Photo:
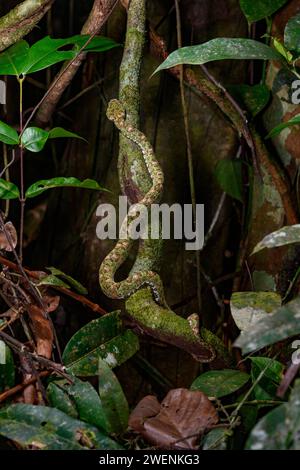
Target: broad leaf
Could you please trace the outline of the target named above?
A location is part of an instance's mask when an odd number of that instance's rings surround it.
[[[15,369],[13,357],[11,350],[6,346],[4,342],[0,341],[0,393],[7,389],[13,387],[15,382]]]
[[[217,38],[200,45],[190,46],[179,49],[170,54],[164,62],[156,69],[154,73],[166,69],[182,64],[187,64],[198,65],[207,63],[212,61],[228,59],[235,59],[246,60],[244,59],[254,60],[258,59],[263,60],[277,60],[282,61],[283,57],[275,50],[263,43],[250,39],[228,38]]]
[[[247,19],[250,23],[258,21],[270,16],[287,3],[288,0],[240,0],[240,4],[241,8]]]
[[[36,153],[41,151],[44,147],[49,137],[49,132],[46,131],[37,127],[27,127],[21,137],[21,143],[23,147],[32,152]]]
[[[270,131],[266,138],[271,138],[275,137],[280,134],[283,130],[290,127],[295,126],[300,124],[300,114],[297,114],[297,115],[293,117],[289,120],[278,125]]]
[[[82,137],[75,133],[69,131],[61,127],[56,127],[49,131],[49,137],[50,139],[63,138],[76,138],[84,140]]]
[[[220,186],[225,193],[238,200],[242,202],[243,201],[242,188],[243,190],[242,171],[242,162],[238,160],[233,161],[231,160],[220,160],[217,165],[215,171],[215,175]]]
[[[88,293],[87,289],[79,282],[70,276],[66,274],[60,270],[54,267],[50,267],[46,268],[51,272],[52,275],[61,277],[67,281],[69,286],[71,286],[75,290],[80,293],[80,294],[85,295]]]
[[[123,363],[136,353],[139,348],[139,344],[137,336],[129,330],[123,330],[120,317],[120,312],[116,311],[106,315],[89,323],[75,333],[68,343],[63,354],[63,360],[69,371],[75,375],[84,376],[98,375],[98,361],[100,357],[112,368]]]
[[[280,229],[267,235],[263,240],[256,245],[254,249],[252,254],[257,253],[266,248],[273,248],[298,243],[300,243],[300,223],[295,225],[287,226]]]
[[[274,292],[237,292],[232,294],[230,302],[231,314],[237,326],[241,331],[250,329],[254,325],[261,319],[262,319],[269,313],[273,312],[281,306],[281,299],[280,295]]]
[[[300,51],[300,15],[298,12],[298,14],[290,19],[287,24],[285,28],[284,39],[287,49],[295,51],[299,53]]]
[[[15,199],[20,197],[20,193],[18,187],[12,183],[1,178],[0,179],[0,198],[3,199]]]
[[[252,328],[241,333],[235,343],[236,347],[242,348],[244,354],[257,350],[296,335],[300,333],[300,296],[294,300],[281,307],[273,313],[267,315],[256,323]]]
[[[246,108],[246,110],[250,112],[253,117],[259,114],[267,105],[269,101],[271,94],[269,88],[265,85],[260,84],[251,86],[242,84],[244,85],[233,85],[227,88],[232,95],[241,105],[241,106]]]
[[[119,445],[111,439],[103,434],[96,428],[81,421],[75,420],[57,409],[44,406],[38,406],[22,404],[12,405],[0,410],[0,435],[16,442],[23,447],[33,446],[38,449],[43,450],[72,450],[97,449],[101,450],[114,449],[120,449]]]
[[[81,420],[93,425],[106,431],[106,418],[102,408],[102,404],[98,394],[92,385],[88,382],[83,381],[75,377],[72,377],[73,382],[71,385],[66,379],[56,380],[50,383],[47,389],[47,396],[52,406],[64,412],[70,416]]]
[[[120,433],[126,430],[128,425],[129,413],[129,408],[127,400],[117,378],[105,361],[99,358],[99,394],[101,402],[102,412],[105,417],[105,425],[104,430],[108,433]]]
[[[9,48],[0,55],[0,74],[5,75],[13,75],[18,76],[25,75],[36,72],[63,61],[72,59],[77,55],[78,51],[86,42],[89,36],[83,35],[78,35],[67,38],[61,39],[54,39],[47,36],[37,42],[30,47],[27,42],[23,40],[18,42]],[[113,40],[103,37],[95,37],[87,47],[87,51],[94,52],[104,51],[119,46]],[[67,46],[71,46],[69,50],[63,49]],[[73,49],[72,46],[78,46]]]
[[[6,143],[4,144],[13,145],[18,145],[19,141],[19,137],[17,131],[13,128],[2,121],[0,121],[0,141]]]
[[[72,177],[57,177],[51,179],[38,181],[29,187],[26,192],[26,197],[30,198],[35,197],[41,194],[45,191],[49,189],[57,188],[62,187],[69,187],[86,189],[90,189],[100,191],[108,191],[102,187],[94,180],[88,179],[81,181],[76,178]]]
[[[29,46],[25,40],[22,40],[10,47],[0,54],[0,75],[13,75],[18,76],[22,74],[26,68],[28,60]]]
[[[299,399],[300,393],[300,382],[299,378],[296,382],[290,397],[289,402],[277,407],[261,419],[252,430],[246,444],[246,450],[300,450],[300,403]]]
[[[243,372],[236,370],[225,369],[219,371],[215,370],[203,373],[199,377],[195,379],[191,386],[191,390],[199,390],[205,393],[207,396],[212,397],[220,398],[224,396],[228,395],[238,390],[246,384],[250,378],[249,375]]]

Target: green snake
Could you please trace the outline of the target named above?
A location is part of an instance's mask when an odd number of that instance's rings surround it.
[[[138,206],[143,205],[148,209],[151,205],[159,200],[163,190],[164,178],[163,172],[156,158],[152,147],[143,133],[126,122],[126,111],[123,105],[119,100],[114,99],[109,102],[107,110],[107,118],[113,122],[122,134],[124,136],[136,144],[140,148],[148,171],[152,181],[152,185],[150,189],[138,203],[131,205],[127,215],[122,223],[120,231],[121,237],[113,249],[106,257],[100,266],[99,275],[99,281],[103,292],[109,297],[113,299],[123,299],[127,298],[142,287],[149,286],[152,290],[155,300],[166,307],[162,282],[158,273],[151,271],[140,271],[129,274],[127,278],[119,282],[115,282],[115,274],[128,257],[132,246],[134,242],[130,234],[132,223],[138,215],[140,211]]]

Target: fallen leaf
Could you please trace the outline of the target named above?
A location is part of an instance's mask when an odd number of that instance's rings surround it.
[[[50,319],[46,318],[41,308],[36,305],[31,304],[26,307],[27,311],[32,323],[32,326],[36,343],[36,350],[37,354],[45,357],[50,359],[52,355],[53,337],[53,330],[52,325]]]
[[[12,245],[14,249],[15,248],[17,244],[18,239],[16,230],[14,226],[11,222],[7,222],[5,225],[5,230],[0,230],[0,250],[2,250],[10,252],[12,251]],[[7,234],[9,235],[9,239],[8,240]]]
[[[205,394],[199,391],[192,391],[181,388],[170,391],[160,405],[156,398],[152,396],[148,396],[143,399],[132,412],[129,421],[129,426],[141,434],[145,440],[160,448],[167,449],[198,449],[197,442],[207,429],[218,423],[218,416],[214,407]]]

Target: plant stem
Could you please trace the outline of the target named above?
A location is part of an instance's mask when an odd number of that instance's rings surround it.
[[[20,153],[20,206],[21,210],[20,219],[19,247],[19,255],[20,261],[22,264],[23,254],[23,243],[24,221],[25,202],[24,187],[24,158],[23,145],[20,139],[19,149]],[[25,77],[18,77],[19,87],[19,103],[20,135],[24,134],[23,133],[23,84]]]
[[[194,179],[193,163],[192,148],[190,134],[188,115],[188,112],[185,95],[184,76],[184,70],[183,65],[180,65],[180,77],[179,75],[180,83],[180,91],[185,133],[186,138],[187,150],[188,166],[189,174],[190,192],[192,204],[194,223],[196,219],[196,193]],[[198,249],[196,252],[197,280],[197,294],[198,306],[199,314],[201,311],[202,304],[201,291],[201,271],[200,252]],[[181,18],[179,5],[179,1],[175,0],[176,19],[177,27],[177,38],[178,48],[182,48],[181,22]]]

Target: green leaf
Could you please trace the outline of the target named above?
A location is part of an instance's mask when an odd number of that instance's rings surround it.
[[[273,312],[281,306],[281,299],[280,295],[274,292],[237,292],[232,294],[230,302],[231,314],[237,326],[241,331],[248,330],[267,314]]]
[[[119,445],[111,439],[100,432],[97,428],[78,420],[74,419],[57,409],[44,406],[40,406],[21,404],[15,404],[0,410],[0,435],[12,440],[24,447],[32,446],[42,450],[81,450],[94,448],[99,450],[120,449]]]
[[[98,394],[94,388],[89,382],[85,382],[75,377],[72,377],[73,383],[72,385],[65,379],[55,381],[50,383],[47,389],[47,396],[52,406],[64,412],[70,416],[74,417],[93,425],[106,431],[106,418],[102,408],[102,404]]]
[[[14,184],[1,178],[0,179],[0,198],[8,200],[9,199],[15,199],[20,197],[20,193],[18,187]]]
[[[249,357],[252,363],[251,372],[252,381],[255,382],[261,372],[265,370],[264,374],[259,383],[254,389],[254,395],[257,400],[262,400],[275,399],[276,395],[277,389],[282,379],[283,375],[284,366],[278,361],[271,359],[267,357]]]
[[[10,349],[6,346],[4,342],[0,340],[0,392],[1,392],[14,386],[15,382],[15,368],[14,363],[13,356]]]
[[[250,23],[258,21],[270,16],[287,3],[288,0],[240,0],[240,4],[241,8],[247,19]]]
[[[60,270],[54,267],[47,267],[47,268],[51,273],[52,275],[61,277],[67,281],[69,285],[68,287],[70,286],[79,293],[85,296],[88,292],[86,288],[80,283],[76,280],[70,276],[66,274]]]
[[[293,117],[289,120],[285,122],[281,123],[271,130],[269,134],[267,135],[266,139],[273,138],[280,134],[283,130],[290,127],[295,126],[300,124],[300,114],[297,114],[297,115]]]
[[[298,13],[298,14],[291,18],[289,20],[285,27],[284,38],[285,45],[287,49],[295,51],[299,53],[300,51],[300,13]]]
[[[252,86],[243,84],[241,85],[233,85],[227,88],[229,91],[236,100],[250,112],[253,117],[257,116],[267,105],[270,99],[271,92],[266,85],[260,85],[260,84]]]
[[[256,323],[252,328],[241,333],[235,343],[235,347],[242,348],[244,354],[246,354],[294,336],[300,333],[300,296],[292,301],[281,307],[271,314],[267,315]]]
[[[44,69],[62,61],[73,59],[76,55],[78,51],[84,44],[90,36],[84,35],[77,35],[68,38],[60,39],[54,39],[47,36],[37,42],[30,47],[27,42],[23,40],[18,42],[9,48],[0,55],[0,75],[13,75],[17,76],[30,74]],[[93,39],[86,49],[87,52],[98,52],[108,50],[119,45],[111,39],[99,36]],[[60,50],[67,46],[78,46],[70,50]]]
[[[46,276],[38,281],[38,285],[47,285],[52,286],[61,287],[65,288],[70,289],[70,286],[63,281],[54,275],[53,274]]]
[[[86,140],[77,134],[64,129],[65,128],[60,127],[56,127],[49,131],[49,137],[50,139],[63,138],[77,138],[82,140]]]
[[[29,47],[28,43],[25,40],[21,40],[10,47],[0,54],[0,75],[13,75],[17,76],[21,75],[26,68],[28,59]]]
[[[263,240],[256,245],[252,253],[253,254],[257,253],[266,248],[273,248],[298,243],[300,243],[300,223],[295,225],[287,226],[280,229],[267,235]]]
[[[108,433],[120,433],[126,430],[128,425],[129,413],[129,408],[127,400],[120,385],[119,381],[106,362],[99,357],[99,393],[102,409],[106,419],[106,424],[105,431]]]
[[[247,59],[252,60],[277,60],[282,61],[283,57],[275,50],[263,43],[250,39],[228,38],[217,38],[200,45],[184,47],[177,50],[170,54],[164,62],[156,69],[154,73],[166,69],[182,64],[198,65],[207,63],[212,61],[228,59],[236,59],[243,60]]]
[[[21,137],[21,143],[23,147],[32,152],[40,152],[44,147],[49,137],[49,132],[46,131],[37,127],[27,127]]]
[[[203,441],[202,450],[226,450],[227,448],[227,441],[230,434],[230,431],[229,431],[225,429],[213,429],[205,435]]]
[[[230,394],[238,390],[246,384],[250,378],[248,374],[236,370],[227,369],[219,371],[215,370],[207,372],[202,374],[193,382],[191,386],[191,390],[199,390],[203,392],[208,396],[213,397],[220,398]]]
[[[17,131],[13,128],[2,121],[0,121],[0,141],[6,143],[4,144],[13,145],[18,145],[19,141],[19,137]]]
[[[217,165],[215,171],[215,175],[218,182],[220,186],[225,193],[229,195],[233,198],[238,200],[242,202],[243,200],[242,191],[243,187],[242,174],[242,162],[238,160],[233,161],[231,160],[220,160]]]
[[[94,180],[88,179],[81,181],[76,178],[72,177],[57,177],[51,179],[38,181],[29,187],[26,192],[26,197],[30,198],[35,197],[41,194],[45,191],[49,189],[57,188],[62,187],[71,187],[78,188],[95,190],[100,191],[108,191],[102,187]]]
[[[245,447],[248,450],[300,450],[300,402],[299,398],[300,394],[300,380],[295,381],[295,385],[290,396],[289,402],[277,407],[261,419],[252,430]]]
[[[292,63],[293,59],[293,56],[286,48],[276,37],[272,37],[272,42],[274,47],[284,58],[288,63]]]
[[[106,315],[89,323],[75,333],[68,343],[63,354],[63,360],[69,371],[75,375],[84,376],[98,375],[98,361],[101,357],[112,368],[123,363],[136,353],[139,348],[139,344],[137,336],[129,330],[123,330],[120,317],[120,312],[116,311]]]

